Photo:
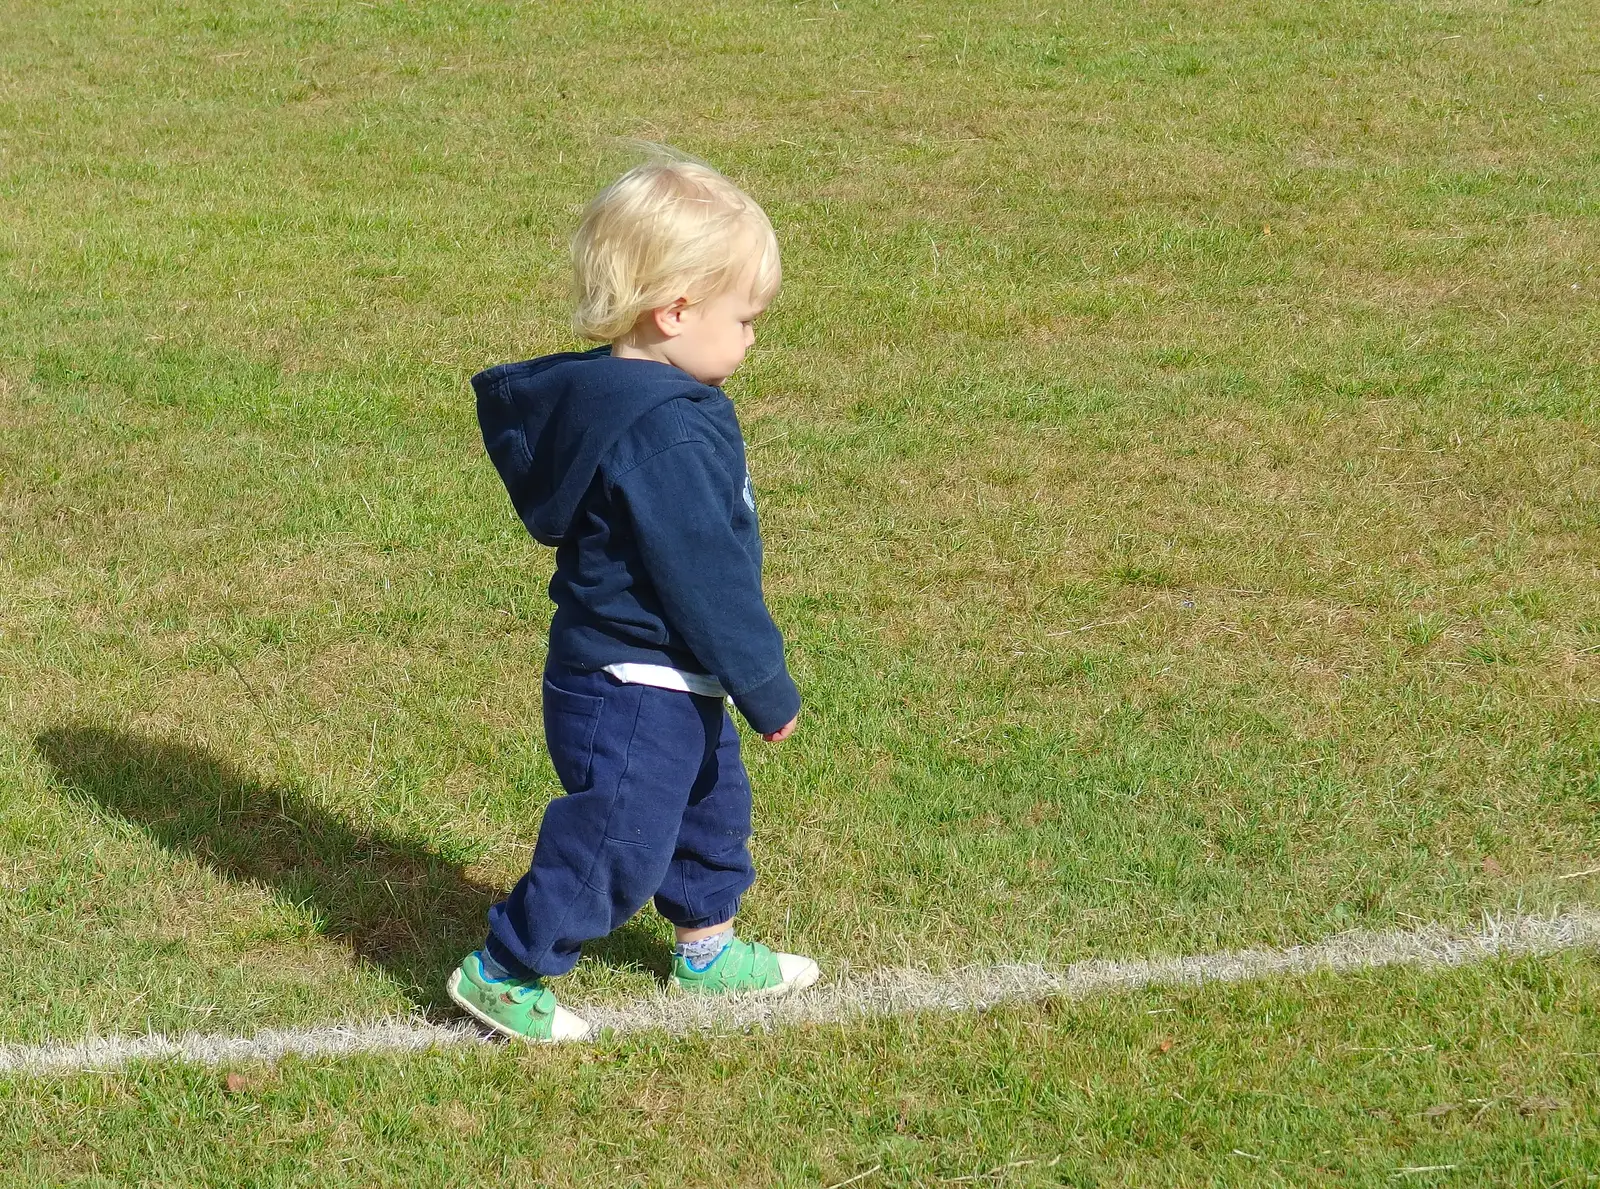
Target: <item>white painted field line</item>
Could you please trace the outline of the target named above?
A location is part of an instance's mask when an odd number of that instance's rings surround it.
[[[1505,955],[1545,953],[1600,943],[1600,913],[1577,910],[1553,917],[1515,916],[1486,919],[1481,929],[1461,935],[1432,925],[1415,931],[1349,932],[1315,944],[1276,950],[1241,950],[1172,958],[1079,962],[1057,971],[1033,964],[970,967],[940,974],[900,969],[882,969],[845,977],[801,994],[779,999],[701,999],[662,993],[619,1006],[573,1006],[586,1019],[617,1034],[657,1031],[674,1035],[842,1021],[927,1011],[975,1011],[1003,1003],[1059,997],[1078,999],[1156,986],[1243,981],[1314,972],[1362,970],[1397,965],[1444,967]],[[40,1074],[114,1070],[133,1061],[171,1059],[207,1064],[252,1060],[270,1061],[292,1054],[311,1057],[417,1051],[452,1045],[495,1043],[472,1025],[394,1018],[372,1023],[260,1032],[246,1038],[192,1034],[173,1039],[161,1036],[93,1038],[73,1043],[0,1047],[0,1074]]]
[[[1241,950],[1172,958],[1077,962],[1059,971],[1032,964],[970,967],[939,974],[903,969],[870,970],[786,999],[729,1001],[662,994],[619,1007],[575,1008],[596,1026],[617,1032],[662,1031],[674,1034],[809,1022],[822,1023],[926,1011],[973,1011],[1008,1002],[1093,997],[1152,986],[1246,981],[1315,971],[1369,969],[1398,964],[1431,967],[1457,965],[1503,954],[1547,952],[1584,945],[1600,945],[1600,914],[1577,910],[1560,916],[1486,918],[1482,929],[1458,935],[1432,925],[1413,931],[1344,933],[1315,944],[1276,950]]]

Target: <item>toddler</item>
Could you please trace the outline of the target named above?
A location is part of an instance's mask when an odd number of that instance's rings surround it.
[[[589,204],[573,242],[577,331],[601,347],[494,367],[473,378],[483,439],[517,512],[533,537],[557,551],[549,593],[555,605],[543,684],[543,717],[548,751],[564,792],[546,810],[527,875],[488,914],[488,939],[451,974],[448,993],[465,1011],[502,1034],[539,1040],[578,1039],[589,1026],[558,1004],[546,981],[573,968],[583,943],[614,931],[649,901],[677,928],[672,983],[686,992],[784,992],[810,986],[820,975],[816,962],[735,937],[733,918],[755,875],[748,849],[753,798],[728,700],[767,741],[778,742],[794,731],[801,702],[761,590],[762,548],[742,435],[732,402],[721,390],[754,342],[753,326],[781,282],[778,249],[768,218],[755,202],[715,170],[694,162],[654,161],[628,171]]]

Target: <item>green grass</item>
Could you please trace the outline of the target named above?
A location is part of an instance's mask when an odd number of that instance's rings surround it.
[[[556,1050],[501,1049],[217,1070],[159,1065],[119,1079],[89,1075],[0,1088],[0,1135],[33,1140],[10,1172],[19,1183],[223,1185],[835,1184],[857,1175],[867,1187],[941,1185],[1590,1184],[1596,1163],[1594,959],[1567,955],[1425,975],[1401,971],[1139,995],[955,1017],[929,1016],[753,1035]]]
[[[780,232],[789,282],[731,390],[744,417],[769,550],[768,592],[808,700],[799,735],[777,749],[751,743],[762,881],[746,912],[750,931],[841,967],[1181,952],[1584,902],[1600,859],[1600,404],[1597,389],[1600,117],[1589,10],[1568,0],[1213,4],[552,4],[102,5],[25,1],[0,15],[0,977],[0,1041],[71,1039],[93,1030],[234,1030],[439,1007],[441,974],[480,937],[483,909],[518,876],[554,783],[536,729],[549,557],[521,534],[478,444],[466,378],[481,366],[565,346],[565,239],[584,200],[629,160],[609,137],[664,139],[719,163],[765,202]],[[665,931],[643,918],[581,965],[568,994],[616,998],[652,985]],[[947,1023],[826,1034],[909,1062]],[[448,1058],[457,1087],[517,1058]],[[347,1076],[399,1087],[410,1063],[367,1062]],[[999,1039],[950,1040],[980,1068]],[[741,1066],[752,1079],[781,1058],[758,1043]]]

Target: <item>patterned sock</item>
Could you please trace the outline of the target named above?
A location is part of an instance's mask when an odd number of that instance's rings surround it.
[[[675,954],[682,957],[694,972],[702,972],[711,966],[734,937],[734,929],[730,926],[722,931],[694,941],[678,942],[673,949]]]
[[[487,949],[481,949],[477,953],[485,979],[492,981],[506,981],[516,979],[515,975],[492,957]]]

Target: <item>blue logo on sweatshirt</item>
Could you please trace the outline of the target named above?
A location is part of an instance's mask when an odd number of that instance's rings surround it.
[[[752,481],[748,469],[744,480],[743,493],[743,500],[752,512],[756,512],[756,506],[753,493]]]

